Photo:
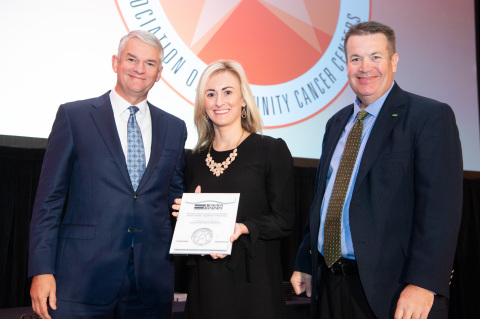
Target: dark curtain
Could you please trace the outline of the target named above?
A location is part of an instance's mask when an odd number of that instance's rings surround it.
[[[302,239],[303,229],[308,217],[311,204],[312,204],[314,195],[313,190],[315,186],[315,178],[316,168],[308,167],[294,167],[295,197],[295,210],[296,208],[295,223],[293,226],[293,230],[290,236],[282,240],[282,266],[285,282],[289,282],[291,275],[293,271],[296,253],[301,243]]]
[[[463,212],[454,265],[454,270],[450,288],[450,308],[449,317],[462,319],[465,318],[478,318],[480,311],[480,211],[480,179],[473,180],[465,179],[464,184]]]
[[[30,304],[29,292],[31,280],[27,279],[27,266],[29,226],[35,193],[37,188],[42,162],[45,151],[44,149],[32,149],[0,147],[0,266],[0,308],[16,307]]]
[[[30,305],[29,290],[31,281],[27,277],[28,236],[30,219],[45,149],[30,149],[6,147],[0,147],[0,303],[0,308],[21,307]],[[455,270],[451,285],[450,318],[474,318],[478,316],[480,295],[480,244],[480,179],[464,179],[464,201],[462,221],[455,260]],[[295,167],[296,218],[293,233],[283,241],[282,260],[285,281],[289,281],[293,268],[296,251],[302,239],[303,228],[308,217],[310,206],[313,200],[313,195],[315,180],[315,168],[307,167]],[[186,278],[180,266],[177,270],[176,279]],[[185,282],[180,282],[176,285],[179,290],[183,290]]]

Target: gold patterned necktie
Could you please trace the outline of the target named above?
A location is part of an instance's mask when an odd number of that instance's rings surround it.
[[[356,160],[361,140],[363,128],[363,120],[369,113],[363,110],[358,113],[357,118],[348,136],[336,176],[327,211],[324,229],[324,256],[327,267],[331,267],[341,256],[341,227],[342,213],[345,200],[352,173]]]

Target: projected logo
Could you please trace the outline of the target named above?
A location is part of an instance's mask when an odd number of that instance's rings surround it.
[[[196,86],[202,72],[208,64],[220,59],[231,59],[239,61],[244,68],[266,128],[278,128],[296,124],[314,116],[329,106],[345,88],[347,83],[343,42],[344,35],[351,25],[369,19],[371,0],[335,0],[331,1],[305,0],[170,0],[115,0],[127,30],[142,29],[153,33],[158,37],[165,49],[164,67],[162,78],[172,89],[190,104],[194,103]]]

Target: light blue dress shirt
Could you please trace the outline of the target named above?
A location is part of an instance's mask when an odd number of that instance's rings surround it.
[[[341,241],[342,257],[351,259],[355,259],[355,255],[351,235],[349,220],[349,208],[355,182],[357,177],[359,165],[361,161],[365,147],[374,124],[385,101],[393,86],[393,82],[391,88],[380,98],[365,109],[369,113],[363,122],[363,128],[361,142],[356,161],[346,196],[342,214],[341,233]],[[321,208],[321,217],[318,241],[318,250],[323,256],[324,228],[326,215],[329,202],[332,192],[336,175],[349,133],[353,126],[356,120],[358,112],[361,111],[360,106],[360,101],[357,97],[354,102],[354,111],[346,125],[336,147],[330,163],[326,181],[327,184]]]

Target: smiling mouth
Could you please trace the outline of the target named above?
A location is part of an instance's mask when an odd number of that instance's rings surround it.
[[[131,78],[139,80],[144,80],[144,78],[132,75],[129,75]]]
[[[216,114],[224,114],[229,112],[229,110],[218,110],[213,112]]]
[[[363,81],[368,81],[372,80],[376,78],[376,76],[371,76],[367,77],[357,77],[358,80]]]

